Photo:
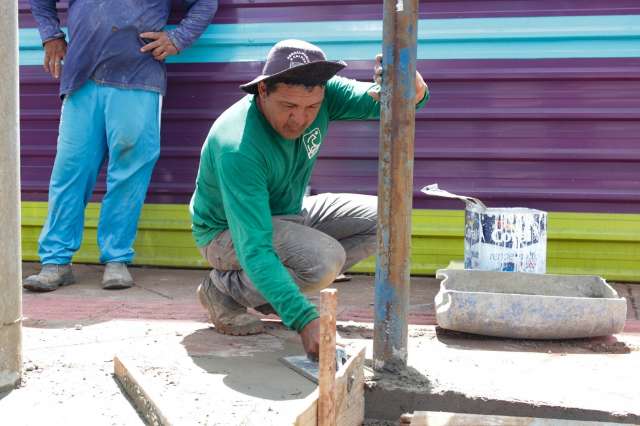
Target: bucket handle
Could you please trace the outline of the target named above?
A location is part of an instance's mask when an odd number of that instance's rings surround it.
[[[464,202],[468,205],[474,205],[482,209],[482,210],[486,210],[488,208],[478,199],[473,197],[463,196],[457,195],[444,190],[439,188],[437,183],[433,183],[435,184],[428,185],[422,188],[420,191],[427,195],[447,198],[451,198],[458,199]]]

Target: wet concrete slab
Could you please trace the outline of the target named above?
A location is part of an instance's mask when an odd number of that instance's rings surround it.
[[[277,360],[278,356],[303,353],[296,334],[286,330],[272,317],[266,317],[269,333],[258,337],[223,337],[208,326],[206,313],[196,301],[195,288],[206,271],[146,268],[131,268],[138,286],[125,291],[105,291],[100,288],[101,266],[74,265],[78,283],[47,294],[24,293],[24,386],[0,397],[0,412],[16,424],[40,424],[38,415],[49,423],[82,424],[143,424],[141,420],[124,396],[113,377],[113,355],[120,352],[134,359],[161,389],[177,391],[179,403],[192,408],[172,413],[186,421],[203,418],[209,424],[237,417],[247,424],[277,424],[309,391],[310,382],[286,369]],[[619,293],[627,298],[629,308],[625,332],[611,338],[561,342],[501,340],[448,332],[436,328],[432,302],[440,283],[433,278],[413,277],[410,316],[409,371],[400,375],[375,376],[369,369],[366,416],[396,420],[403,411],[430,410],[590,420],[640,422],[639,313],[640,285],[614,284]],[[366,344],[370,360],[373,331],[373,277],[360,275],[347,282],[334,285],[339,289],[339,333],[347,340]],[[24,276],[36,270],[35,264],[24,264]]]
[[[48,424],[71,425],[143,425],[135,410],[123,395],[112,376],[113,364],[113,352],[122,347],[128,347],[133,343],[158,341],[168,334],[168,330],[153,330],[142,322],[109,322],[83,326],[79,323],[58,324],[54,327],[23,327],[23,368],[22,383],[19,388],[0,395],[0,423],[8,425],[39,425]]]
[[[290,424],[305,406],[305,399],[317,386],[283,365],[278,359],[283,356],[303,353],[296,333],[286,330],[278,322],[266,325],[267,333],[251,337],[231,337],[218,334],[206,323],[187,321],[112,320],[93,324],[51,328],[26,328],[24,345],[25,365],[22,387],[0,396],[0,413],[14,425],[63,424],[130,425],[145,424],[123,393],[114,377],[113,356],[119,355],[128,360],[149,380],[153,394],[161,396],[157,402],[173,424],[195,424],[218,425],[241,424],[269,425]]]
[[[283,365],[278,358],[302,352],[295,333],[284,330],[280,324],[269,324],[264,334],[251,337],[232,337],[220,335],[205,324],[188,322],[182,325],[182,339],[150,344],[143,348],[139,346],[124,348],[117,354],[127,361],[129,368],[136,368],[145,380],[145,390],[153,394],[155,402],[171,424],[182,425],[194,424],[219,425],[241,424],[246,425],[276,425],[293,424],[296,418],[308,404],[305,399],[315,390],[316,385]],[[167,323],[167,327],[176,326]]]
[[[604,422],[579,421],[555,419],[546,419],[527,417],[467,414],[444,412],[427,412],[423,411],[412,414],[406,414],[402,416],[400,426],[425,426],[429,425],[448,426],[475,426],[479,425],[488,426],[612,426],[621,425],[620,423]]]
[[[485,337],[446,331],[434,326],[412,328],[410,332],[408,370],[401,374],[378,374],[371,378],[366,396],[367,416],[384,419],[397,419],[402,412],[425,411],[442,411],[629,423],[640,424],[640,393],[638,387],[640,376],[640,334],[621,334],[604,338],[552,341],[515,340]]]

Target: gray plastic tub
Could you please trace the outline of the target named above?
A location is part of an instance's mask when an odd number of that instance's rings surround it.
[[[548,339],[581,338],[603,336],[622,332],[625,323],[627,303],[605,280],[597,276],[556,275],[512,272],[499,272],[445,269],[437,271],[437,278],[442,279],[440,290],[435,298],[436,315],[439,326],[446,329],[483,335],[513,338]]]

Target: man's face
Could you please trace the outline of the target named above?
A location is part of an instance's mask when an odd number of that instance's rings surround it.
[[[277,84],[272,92],[267,94],[265,84],[261,82],[258,87],[260,107],[263,114],[272,127],[285,139],[297,139],[310,126],[317,116],[324,97],[324,87],[316,86],[311,89],[301,85],[293,85]]]

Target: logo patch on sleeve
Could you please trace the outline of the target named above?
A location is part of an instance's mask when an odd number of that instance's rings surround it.
[[[305,133],[302,137],[302,141],[304,145],[309,159],[312,159],[318,153],[322,140],[322,136],[319,128],[317,127]]]

